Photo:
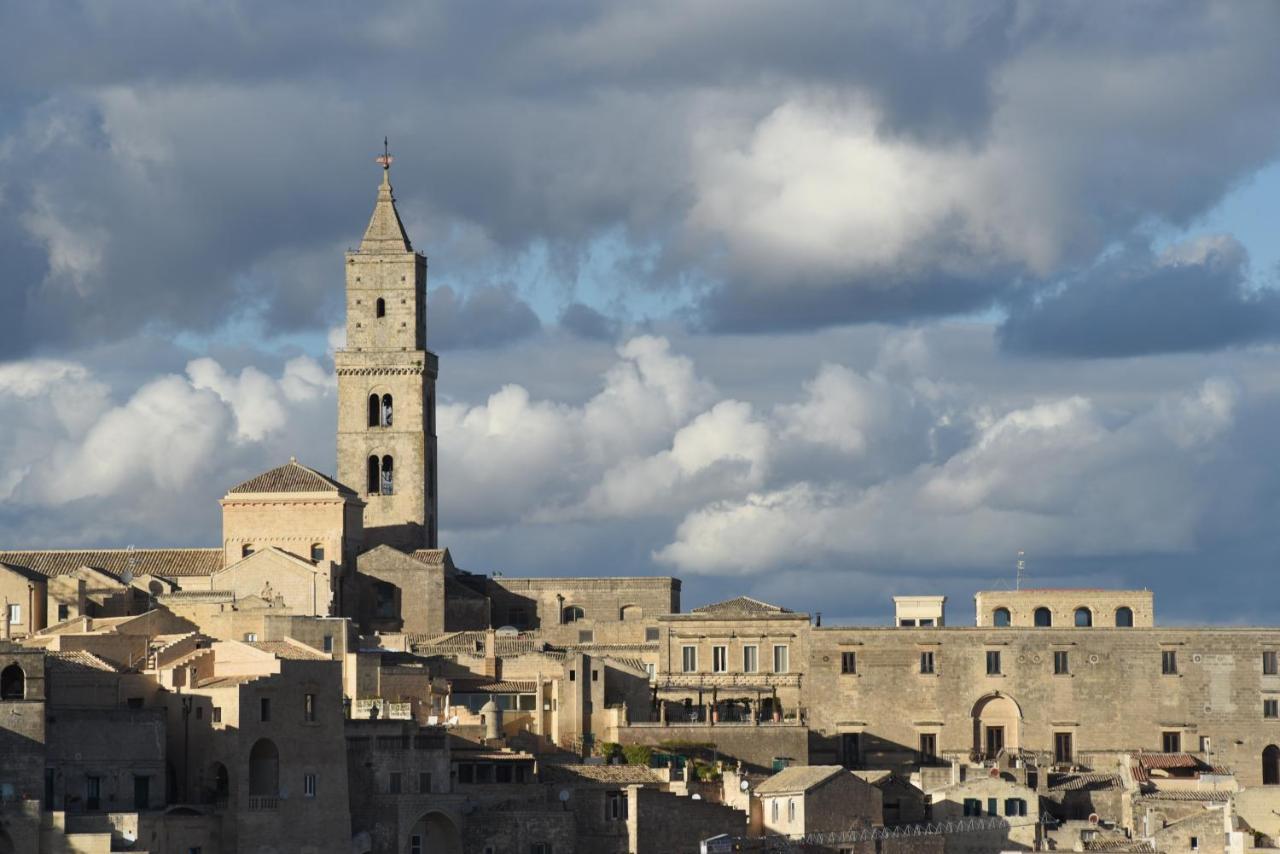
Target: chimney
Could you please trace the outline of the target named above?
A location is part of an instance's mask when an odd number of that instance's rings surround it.
[[[496,653],[496,631],[491,627],[485,631],[484,644],[484,676],[494,679],[499,678],[499,662]]]

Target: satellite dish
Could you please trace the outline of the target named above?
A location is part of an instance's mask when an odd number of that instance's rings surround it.
[[[571,794],[570,790],[566,789],[562,789],[559,793],[559,800],[562,802],[567,802],[571,799]]]
[[[702,798],[700,794],[695,793],[691,797],[692,800],[701,800]]]
[[[1001,773],[999,768],[994,767],[989,770],[989,775],[991,778],[995,778],[999,777]]]
[[[739,787],[741,791],[745,792],[749,790],[750,784],[748,780],[744,778],[739,782]]]
[[[127,568],[121,573],[120,580],[125,585],[131,584],[134,578],[134,575],[131,569]]]
[[[519,630],[513,626],[507,625],[499,628],[495,631],[495,635],[504,637],[513,636],[519,636]]]
[[[1088,822],[1092,825],[1096,825],[1099,823],[1100,819],[1099,815],[1096,813],[1091,813],[1088,817]]]

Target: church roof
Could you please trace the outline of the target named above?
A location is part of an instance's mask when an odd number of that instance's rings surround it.
[[[166,577],[208,576],[222,567],[223,552],[222,548],[162,548],[158,549],[92,549],[0,551],[0,563],[24,568],[47,577],[68,575],[85,566],[104,571],[118,577],[127,569],[135,575],[145,574]]]
[[[739,596],[732,599],[692,609],[692,613],[716,615],[745,614],[755,615],[782,614],[792,613],[789,609],[763,602],[748,596]]]
[[[328,492],[355,496],[355,492],[340,482],[302,464],[291,458],[290,462],[249,479],[230,489],[228,494],[300,492]]]
[[[384,168],[382,183],[379,188],[374,210],[360,246],[360,252],[380,252],[397,253],[412,252],[412,247],[397,210],[389,178],[389,169]]]

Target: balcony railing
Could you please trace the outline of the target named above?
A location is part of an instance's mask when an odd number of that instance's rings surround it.
[[[278,797],[274,796],[258,796],[250,795],[248,799],[248,809],[251,811],[273,811],[278,809]]]

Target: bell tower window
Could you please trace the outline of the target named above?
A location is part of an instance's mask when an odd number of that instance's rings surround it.
[[[372,427],[379,426],[380,420],[380,409],[379,398],[377,394],[371,394],[368,399],[367,426]]]
[[[376,317],[381,318],[385,317],[386,311],[384,298],[379,298],[376,300],[375,309]]]
[[[390,455],[384,455],[381,461],[381,495],[391,495],[394,493],[393,460]]]
[[[388,427],[392,426],[392,395],[388,394],[384,394],[381,399],[380,422],[382,427]]]
[[[367,492],[370,494],[377,494],[379,489],[379,461],[377,456],[370,456],[368,459],[367,468],[368,472],[367,477]]]

